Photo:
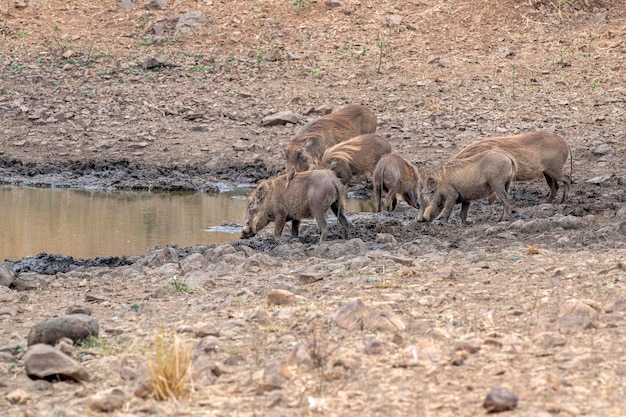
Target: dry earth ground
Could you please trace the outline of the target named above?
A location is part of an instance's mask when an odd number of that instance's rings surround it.
[[[626,416],[626,364],[624,311],[626,234],[625,159],[626,4],[615,1],[315,1],[171,1],[162,9],[146,9],[142,3],[124,11],[116,1],[68,2],[44,1],[0,3],[0,169],[4,183],[26,184],[117,185],[114,170],[134,179],[121,186],[200,189],[208,181],[252,182],[282,170],[280,151],[299,126],[261,126],[262,117],[287,109],[310,118],[309,110],[363,102],[379,114],[380,128],[395,148],[426,172],[476,138],[547,128],[565,136],[572,146],[574,183],[568,204],[541,205],[548,189],[541,181],[514,186],[515,209],[510,222],[496,225],[491,208],[479,202],[469,211],[475,222],[470,226],[416,224],[414,212],[404,206],[395,214],[352,215],[356,240],[316,246],[316,228],[306,228],[302,243],[262,236],[223,247],[181,250],[179,262],[121,267],[81,269],[52,276],[40,291],[5,291],[0,309],[0,345],[15,346],[4,351],[0,371],[1,411],[12,416],[87,415],[93,394],[118,386],[126,393],[123,407],[110,415],[191,415],[472,416],[485,414],[481,404],[490,388],[502,385],[520,397],[514,416]],[[93,377],[87,384],[38,384],[25,377],[20,346],[33,324],[93,299],[93,311],[101,326],[101,339],[75,351]],[[212,369],[187,400],[162,402],[133,396],[135,383],[153,349],[154,331],[176,328],[202,347],[217,341],[219,351],[204,350],[199,358]],[[347,330],[337,325],[333,314],[355,296],[399,319],[405,327]],[[191,10],[201,10],[208,20],[190,33],[175,33],[177,18]],[[194,271],[208,279],[191,294],[170,290],[172,276],[192,279]],[[268,292],[278,287],[299,295],[293,305],[267,306]],[[276,360],[286,365],[275,390],[268,389],[263,370]],[[314,360],[312,366],[288,360],[300,342],[306,342]],[[150,70],[141,65],[158,55],[164,64]],[[354,193],[368,192],[362,183],[354,183]],[[16,405],[6,397],[20,389]]]

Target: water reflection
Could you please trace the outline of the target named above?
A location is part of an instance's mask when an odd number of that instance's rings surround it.
[[[144,192],[0,187],[0,261],[6,259],[15,260],[42,253],[71,255],[76,258],[90,258],[100,256],[143,255],[151,247],[176,243],[184,247],[198,244],[221,243],[238,239],[241,224],[245,215],[246,204],[245,195],[250,189],[245,189],[213,195],[194,193],[164,193]],[[348,203],[347,211],[371,211],[372,207],[370,201],[350,199]]]

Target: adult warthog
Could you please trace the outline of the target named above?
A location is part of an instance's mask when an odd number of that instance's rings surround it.
[[[241,238],[249,238],[254,236],[270,222],[274,221],[274,234],[276,238],[280,237],[287,221],[291,221],[291,228],[292,236],[297,237],[299,233],[300,220],[304,218],[314,218],[320,229],[320,242],[326,241],[328,231],[328,227],[326,219],[326,212],[330,208],[336,216],[343,230],[343,238],[347,239],[349,235],[350,224],[344,214],[344,205],[345,191],[344,187],[331,170],[324,170],[309,171],[297,173],[293,170],[288,174],[284,174],[271,179],[263,180],[249,196],[247,210],[241,234]]]
[[[550,188],[550,193],[545,202],[551,203],[557,194],[559,181],[564,183],[562,201],[566,203],[571,185],[572,161],[571,149],[563,137],[545,130],[537,131],[518,135],[487,138],[471,143],[454,156],[455,159],[462,159],[492,149],[504,151],[515,160],[517,169],[516,182],[534,180],[543,176]],[[564,173],[564,166],[569,157],[570,163],[570,174]]]
[[[418,170],[412,163],[396,153],[391,153],[380,158],[373,172],[373,189],[375,208],[377,212],[381,212],[383,193],[386,193],[385,202],[385,210],[390,211],[395,210],[397,203],[397,195],[401,195],[404,200],[411,206],[415,208],[419,208],[420,174]]]
[[[371,109],[364,105],[353,104],[344,107],[312,121],[303,127],[292,139],[283,152],[286,159],[286,172],[290,172],[294,167],[296,171],[305,171],[317,164],[327,148],[362,134],[375,132],[377,128],[377,116]]]
[[[446,223],[456,203],[462,203],[460,215],[462,223],[467,223],[467,215],[471,201],[489,197],[493,192],[505,207],[499,221],[507,220],[510,210],[510,204],[508,196],[509,188],[516,175],[516,163],[509,155],[501,151],[490,150],[462,159],[452,159],[439,168],[427,175],[423,182],[420,198],[421,211],[418,220],[425,221],[432,221],[442,203],[443,208],[435,220],[443,219]]]
[[[371,134],[361,135],[344,142],[339,143],[327,149],[324,153],[319,163],[319,167],[329,169],[335,172],[337,176],[343,184],[347,184],[353,176],[359,176],[373,173],[376,166],[381,157],[391,152],[391,146],[388,141],[380,135],[372,132]]]

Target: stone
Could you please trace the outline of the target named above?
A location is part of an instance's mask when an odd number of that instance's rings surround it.
[[[70,315],[55,317],[36,324],[30,331],[28,337],[28,346],[43,343],[53,345],[59,340],[65,337],[77,342],[90,336],[97,337],[99,333],[99,326],[97,321],[93,318],[84,314],[74,314]]]
[[[365,353],[369,355],[380,354],[382,354],[384,350],[384,344],[379,340],[375,338],[368,338],[363,341],[365,349]]]
[[[149,10],[162,10],[166,8],[167,4],[166,0],[149,0],[144,3],[144,9]]]
[[[115,387],[97,393],[89,398],[89,408],[95,411],[108,412],[112,412],[122,408],[126,399],[126,396],[122,388]]]
[[[47,288],[49,284],[55,278],[52,276],[44,275],[33,272],[25,272],[18,275],[14,280],[12,285],[17,291],[21,291],[38,290]]]
[[[607,313],[621,312],[626,311],[626,298],[620,298],[616,300],[609,303],[604,306],[604,312]]]
[[[297,302],[297,296],[289,291],[280,289],[273,289],[268,292],[267,299],[267,303],[269,306],[276,305],[286,305],[293,304]]]
[[[92,312],[92,307],[81,304],[73,304],[66,309],[66,313],[67,315],[74,314],[82,314],[86,315],[91,316]]]
[[[59,340],[58,340],[54,346],[56,348],[65,354],[69,356],[71,356],[71,355],[74,350],[74,344],[71,338],[64,337]]]
[[[258,386],[260,392],[266,391],[270,391],[282,388],[284,382],[290,378],[290,373],[287,365],[282,362],[270,362],[265,365],[264,369],[262,382]]]
[[[492,388],[486,397],[483,403],[483,407],[490,412],[498,412],[512,410],[517,407],[518,402],[518,398],[516,394],[503,388]]]
[[[31,398],[31,396],[25,390],[21,389],[17,389],[12,391],[5,396],[5,398],[10,404],[15,405],[22,405],[27,403]]]
[[[8,287],[0,285],[0,303],[8,303],[16,300],[18,297],[17,293],[13,290],[12,290]],[[0,313],[1,314],[7,314],[5,310],[0,310],[4,312],[5,313]]]
[[[175,34],[185,33],[189,33],[199,28],[207,22],[207,19],[204,13],[200,11],[190,11],[180,16],[176,24],[175,29]]]
[[[606,155],[612,152],[612,149],[610,145],[606,144],[601,144],[594,149],[593,153],[597,155]]]
[[[194,348],[193,354],[194,358],[198,357],[202,354],[211,353],[216,353],[220,351],[220,341],[218,337],[214,336],[206,336],[199,341]]]
[[[199,323],[193,327],[193,332],[195,337],[202,338],[208,336],[212,336],[219,337],[219,332],[214,324],[208,323]]]
[[[135,3],[131,0],[122,0],[120,3],[120,9],[126,11],[126,10],[130,10],[135,7]]]
[[[155,268],[170,263],[179,264],[179,258],[176,252],[173,248],[169,248],[158,249],[150,251],[140,262],[146,266],[150,268]]]
[[[253,322],[263,325],[269,324],[270,320],[270,317],[267,311],[260,307],[256,307],[246,318],[246,321]]]
[[[7,263],[6,262],[1,264],[0,265],[0,286],[3,286],[8,287],[12,285],[10,284],[13,284],[15,277],[13,270],[9,267]]]
[[[393,313],[389,311],[377,309],[370,312],[363,320],[363,327],[365,330],[376,331],[384,331],[397,332],[405,330],[406,328],[405,324]]]
[[[264,117],[261,121],[261,126],[271,126],[284,125],[288,123],[297,124],[299,119],[297,115],[290,111],[283,111]]]
[[[349,330],[361,330],[364,326],[363,322],[366,316],[370,313],[370,309],[358,298],[343,305],[335,314],[334,318],[338,325],[343,328]]]
[[[32,379],[61,380],[69,380],[77,382],[88,381],[89,375],[84,367],[78,362],[50,345],[39,343],[30,346],[24,357],[24,363],[26,374]]]

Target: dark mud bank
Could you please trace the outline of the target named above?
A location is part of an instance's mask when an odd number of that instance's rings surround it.
[[[104,161],[94,160],[36,163],[4,158],[0,158],[0,184],[19,186],[52,187],[123,190],[182,191],[216,193],[240,184],[253,184],[274,174],[262,163],[228,166],[215,170],[207,170],[200,166],[148,166],[126,160],[112,161]]]

